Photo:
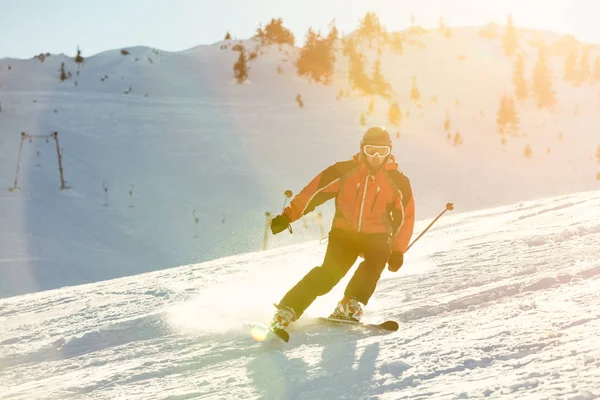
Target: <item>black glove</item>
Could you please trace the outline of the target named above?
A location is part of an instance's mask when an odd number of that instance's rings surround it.
[[[394,272],[396,272],[402,267],[403,263],[403,253],[401,252],[392,252],[389,258],[388,259],[388,267],[389,271]]]
[[[272,232],[274,235],[279,233],[285,230],[285,229],[289,227],[290,223],[290,219],[284,214],[280,215],[277,215],[276,217],[272,219],[271,224],[271,228]]]

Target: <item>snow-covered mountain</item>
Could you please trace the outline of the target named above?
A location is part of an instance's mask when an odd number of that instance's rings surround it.
[[[317,172],[338,160],[347,159],[357,150],[359,138],[367,125],[387,125],[388,100],[376,96],[373,113],[366,113],[371,99],[349,90],[347,57],[338,50],[335,76],[331,86],[321,86],[295,74],[294,62],[300,50],[286,45],[261,46],[254,40],[230,40],[174,53],[146,47],[117,49],[86,57],[81,67],[65,55],[0,60],[0,183],[5,186],[0,195],[0,297],[120,277],[219,258],[262,249],[266,211],[280,212],[286,188],[298,192]],[[393,151],[413,184],[419,221],[436,215],[447,202],[454,202],[458,213],[554,195],[599,188],[596,152],[600,139],[595,127],[599,119],[597,82],[576,87],[561,80],[565,54],[560,54],[562,35],[520,29],[519,39],[529,81],[537,53],[535,45],[542,38],[553,50],[550,61],[558,103],[554,113],[536,110],[531,99],[519,106],[520,134],[503,144],[495,123],[501,95],[514,92],[511,80],[514,59],[504,57],[500,38],[490,39],[480,34],[490,27],[453,28],[450,38],[437,31],[406,35],[402,55],[385,46],[371,49],[363,43],[368,69],[378,57],[404,116]],[[268,238],[270,248],[320,238],[320,231],[309,219],[306,229],[300,221],[292,234]],[[250,62],[249,81],[242,85],[235,84],[232,67],[239,53],[231,48],[239,43],[258,56]],[[20,162],[21,131],[35,136],[58,132],[68,190],[61,189],[54,139],[35,138],[24,141]],[[421,94],[420,102],[409,101],[413,76]],[[331,218],[332,205],[322,206],[326,228]],[[448,131],[443,127],[447,110],[452,124]],[[69,79],[59,81],[62,62]],[[533,154],[527,159],[522,153],[528,144]],[[18,191],[12,191],[18,166]],[[453,145],[458,130],[463,143]],[[366,126],[359,125],[361,114],[366,114]],[[591,61],[600,51],[593,45]],[[295,100],[300,93],[304,108]]]
[[[265,340],[259,325],[270,320],[275,303],[296,280],[323,259],[324,247],[315,241],[222,258],[218,260],[86,285],[41,292],[0,300],[0,398],[17,399],[261,399],[570,399],[588,400],[600,398],[600,351],[597,338],[600,323],[600,193],[596,190],[469,212],[447,214],[407,252],[405,264],[397,274],[386,271],[365,312],[365,320],[398,319],[400,331],[376,336],[355,328],[316,326],[313,317],[330,313],[342,293],[349,276],[329,294],[317,299],[292,329],[289,344],[273,337]],[[421,232],[428,220],[418,222],[416,232]]]

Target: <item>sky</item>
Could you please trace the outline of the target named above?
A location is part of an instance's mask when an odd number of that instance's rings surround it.
[[[419,1],[391,0],[310,0],[290,2],[274,0],[101,0],[0,0],[2,4],[0,15],[0,58],[30,58],[42,52],[46,53],[75,55],[78,45],[85,57],[105,51],[129,46],[142,45],[168,51],[179,51],[203,44],[211,44],[223,39],[228,30],[234,38],[243,39],[252,36],[261,23],[265,25],[273,18],[280,17],[301,44],[309,27],[325,32],[334,18],[339,31],[347,33],[354,29],[366,12],[374,11],[388,30],[404,29],[410,24],[411,14],[424,28],[437,26],[441,15],[448,26],[482,25],[492,21],[503,24],[510,12],[516,26],[550,30],[555,32],[572,34],[581,41],[600,42],[600,29],[595,18],[597,6],[595,0],[503,0],[423,0]]]

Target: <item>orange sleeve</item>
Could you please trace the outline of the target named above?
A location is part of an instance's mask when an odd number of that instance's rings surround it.
[[[292,199],[289,206],[284,209],[283,213],[293,222],[299,219],[304,215],[314,210],[319,205],[336,196],[339,191],[339,182],[341,175],[339,168],[334,164],[321,172],[315,177]]]

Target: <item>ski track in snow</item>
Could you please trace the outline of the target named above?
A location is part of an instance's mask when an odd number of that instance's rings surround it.
[[[104,282],[20,296],[0,301],[0,398],[17,399],[87,398],[92,399],[230,399],[247,398],[274,399],[414,399],[523,398],[587,400],[600,397],[600,351],[596,338],[600,326],[600,192],[594,191],[444,217],[406,256],[406,263],[400,273],[385,272],[373,299],[365,310],[365,319],[395,318],[401,324],[399,332],[371,336],[358,328],[315,326],[311,317],[328,314],[342,292],[348,276],[328,295],[318,299],[292,328],[288,344],[272,338],[260,343],[249,335],[251,325],[267,322],[274,311],[272,305],[295,281],[323,258],[324,246],[317,243],[306,243]]]

